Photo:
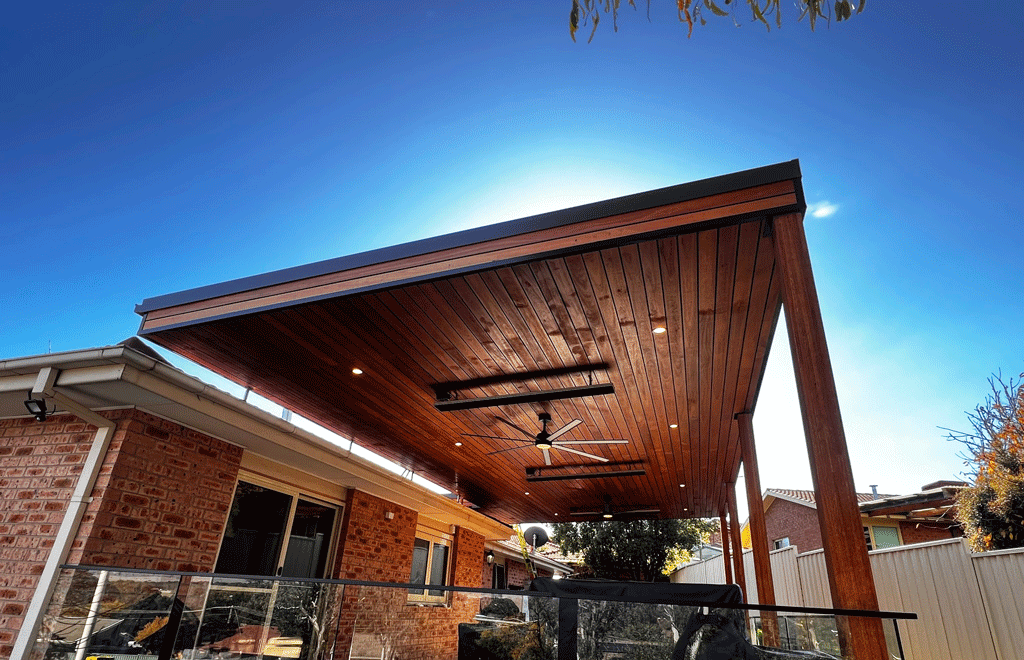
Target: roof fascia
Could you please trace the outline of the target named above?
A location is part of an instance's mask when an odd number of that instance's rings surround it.
[[[611,216],[648,209],[787,180],[800,181],[801,175],[798,159],[767,166],[537,215],[322,261],[145,299],[134,310],[141,315],[158,310],[319,276],[462,247]],[[796,185],[799,211],[806,207],[801,185]]]

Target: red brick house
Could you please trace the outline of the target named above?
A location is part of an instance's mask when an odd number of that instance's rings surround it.
[[[962,483],[944,481],[925,485],[920,493],[908,495],[881,495],[874,493],[857,493],[865,541],[869,550],[950,538],[961,535],[960,529],[950,514],[953,496]],[[764,492],[763,503],[768,540],[774,550],[793,545],[802,553],[823,548],[813,490],[769,489]],[[744,527],[744,546],[749,544],[749,527]]]
[[[491,565],[485,558],[511,535],[509,528],[447,497],[435,493],[175,369],[136,339],[111,347],[0,361],[0,560],[0,658],[19,657],[36,633],[61,563],[155,570],[407,582],[419,582],[477,587],[490,586]],[[457,624],[476,613],[463,598],[428,594],[415,601],[444,607],[405,607],[403,616],[418,627],[426,655],[454,654]],[[526,573],[522,557],[502,557],[510,585],[524,585]],[[40,395],[48,410],[42,421],[26,414],[25,401]],[[564,573],[568,568],[538,556],[543,574]]]

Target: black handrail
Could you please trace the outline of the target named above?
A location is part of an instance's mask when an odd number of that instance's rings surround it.
[[[60,568],[73,570],[102,571],[121,573],[138,573],[173,576],[227,579],[243,579],[267,581],[301,582],[306,583],[422,590],[426,588],[439,591],[550,598],[555,596],[546,592],[445,585],[430,585],[394,582],[385,582],[332,578],[292,578],[286,577],[198,572],[164,571],[142,568],[65,564]],[[918,618],[917,613],[852,609],[841,609],[761,604],[732,603],[725,605],[717,602],[696,600],[684,602],[653,599],[639,601],[635,599],[610,597],[599,599],[606,601],[678,605],[752,611],[783,612],[837,616],[851,616],[889,619],[914,620]],[[585,597],[575,597],[576,600],[592,600]],[[573,599],[571,595],[562,597]]]

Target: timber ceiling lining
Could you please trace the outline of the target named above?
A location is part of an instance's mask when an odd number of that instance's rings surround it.
[[[567,520],[571,509],[599,510],[607,493],[618,510],[657,506],[662,517],[717,516],[723,482],[734,479],[740,458],[734,414],[752,407],[780,302],[772,242],[765,220],[758,219],[622,244],[471,271],[157,330],[147,336],[362,444],[448,488],[455,488],[485,513],[505,522]],[[564,440],[628,439],[630,444],[572,445],[616,463],[642,466],[646,475],[614,478],[526,482],[526,468],[544,467],[543,454],[493,418],[498,415],[531,432],[539,431],[538,412],[551,413],[551,431],[574,419],[584,420]],[[607,362],[609,368],[480,386],[458,393],[469,398],[611,382],[614,395],[448,412],[435,410],[433,384]],[[579,455],[551,451],[554,467],[594,462]],[[508,437],[509,441],[471,437],[462,434]],[[655,326],[665,326],[667,333],[654,335]]]

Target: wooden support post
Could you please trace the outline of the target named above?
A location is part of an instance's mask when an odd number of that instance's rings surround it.
[[[749,602],[749,597],[745,575],[741,534],[741,525],[738,519],[737,506],[735,492],[735,482],[725,484],[726,496],[729,510],[732,553],[736,583],[740,585],[743,592],[745,602]]]
[[[729,584],[734,584],[733,574],[732,570],[729,537],[729,529],[724,510],[720,510],[720,528],[722,548],[722,555],[723,559],[726,583]]]
[[[749,411],[735,415],[739,428],[739,436],[749,514],[749,521],[758,597],[758,603],[768,605],[775,605],[776,603],[761,489],[753,436],[752,415]],[[778,618],[776,612],[761,612],[763,644],[772,647],[779,647]]]
[[[784,308],[814,487],[825,560],[834,609],[878,610],[878,602],[866,547],[845,437],[802,220],[802,213],[776,216],[773,223],[776,264],[781,280]],[[881,620],[861,617],[838,617],[837,623],[843,657],[855,660],[885,660],[888,656]]]

